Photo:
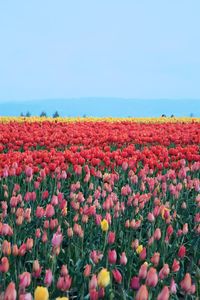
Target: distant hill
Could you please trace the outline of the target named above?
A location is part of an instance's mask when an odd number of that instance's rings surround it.
[[[190,100],[186,100],[161,99],[163,100],[155,99],[134,99],[112,98],[95,98],[66,99],[50,99],[26,101],[20,101],[0,102],[0,116],[19,116],[22,111],[25,115],[28,111],[33,115],[39,115],[42,111],[46,112],[49,117],[57,110],[60,116],[84,116],[110,117],[108,116],[117,117],[154,117],[164,114],[167,116],[175,115],[173,116],[189,116],[192,114],[196,117],[200,117],[200,99]]]

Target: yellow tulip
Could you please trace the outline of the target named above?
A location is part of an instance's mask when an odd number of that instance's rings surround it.
[[[104,232],[108,231],[109,227],[108,221],[105,219],[104,218],[101,222],[101,227],[102,231],[106,231]]]
[[[110,272],[106,270],[108,269],[104,268],[99,272],[97,279],[98,283],[99,286],[104,288],[105,287],[109,285],[110,281]]]
[[[142,252],[143,248],[142,244],[141,246],[140,244],[136,249],[137,254],[140,254]]]
[[[56,300],[69,300],[69,298],[67,297],[57,297]]]
[[[48,290],[46,287],[39,286],[35,289],[34,296],[34,300],[47,300],[49,299],[49,295]]]

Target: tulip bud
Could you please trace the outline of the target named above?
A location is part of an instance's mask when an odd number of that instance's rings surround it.
[[[25,272],[19,275],[20,284],[19,282],[19,287],[24,288],[26,288],[30,285],[31,281],[31,274],[29,272]]]
[[[89,264],[88,263],[85,267],[84,273],[83,273],[85,277],[89,277],[90,275],[92,266]]]
[[[12,282],[11,281],[7,287],[6,292],[5,290],[4,300],[16,300],[17,298],[17,293],[15,287],[15,283]]]
[[[186,253],[186,249],[184,245],[181,245],[178,252],[178,257],[180,258],[184,258],[184,257]]]
[[[167,286],[164,286],[162,290],[159,294],[157,298],[157,300],[168,300],[170,296],[169,290]]]
[[[147,275],[147,270],[148,264],[147,263],[143,263],[140,268],[139,271],[139,278],[141,279],[145,279]]]
[[[49,269],[48,268],[45,272],[45,276],[44,281],[45,284],[48,288],[51,284],[53,279],[52,271]]]
[[[161,232],[160,228],[156,228],[156,231],[155,229],[154,235],[153,235],[155,240],[160,240],[161,236]]]
[[[170,291],[172,294],[176,294],[177,290],[177,286],[173,278],[171,280],[170,287]]]
[[[139,277],[135,276],[133,277],[132,277],[130,285],[131,288],[135,290],[138,290],[140,286]]]
[[[115,241],[115,233],[110,231],[108,234],[108,242],[109,244],[113,244]]]
[[[96,289],[97,285],[97,276],[94,274],[93,274],[91,279],[89,283],[89,290],[91,290]]]
[[[191,289],[192,285],[192,282],[191,277],[189,273],[186,273],[185,277],[184,278],[181,282],[180,284],[182,289],[187,293],[189,293]]]
[[[148,300],[148,291],[146,285],[141,285],[136,295],[136,300]]]
[[[159,252],[155,252],[151,259],[151,261],[154,265],[155,267],[158,266],[160,258],[160,253]]]
[[[121,283],[122,279],[122,276],[120,272],[116,269],[112,270],[112,273],[114,278],[117,283]]]
[[[125,252],[122,252],[122,254],[120,258],[120,264],[125,265],[127,264],[127,258]]]
[[[117,259],[117,254],[115,250],[110,250],[109,248],[108,253],[108,262],[111,264],[115,264]]]
[[[146,285],[150,287],[155,287],[157,285],[158,281],[158,276],[155,268],[151,267],[147,273],[146,281]]]

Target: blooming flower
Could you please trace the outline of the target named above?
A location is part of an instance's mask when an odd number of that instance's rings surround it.
[[[97,277],[98,285],[101,287],[105,287],[109,285],[110,281],[110,275],[109,270],[108,272],[106,268],[103,268],[99,273]]]
[[[45,287],[39,286],[35,289],[34,296],[34,300],[48,300],[49,298],[49,293],[47,288]]]
[[[143,248],[142,244],[141,246],[140,244],[136,249],[137,254],[140,254],[142,252]]]
[[[101,222],[101,227],[102,231],[107,232],[109,228],[109,226],[108,221],[105,219],[104,218]]]

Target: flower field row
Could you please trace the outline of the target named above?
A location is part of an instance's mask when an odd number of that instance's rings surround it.
[[[0,299],[10,300],[87,299],[134,299],[139,300],[156,299],[160,300],[175,299],[198,299],[200,295],[200,137],[200,123],[196,122],[153,123],[120,121],[116,122],[108,122],[104,120],[79,122],[47,121],[19,122],[12,120],[0,123],[0,274]]]
[[[95,122],[90,122],[86,120],[83,122],[54,122],[50,121],[36,122],[19,122],[13,121],[9,123],[0,123],[0,152],[36,150],[41,149],[53,149],[64,150],[76,146],[85,149],[93,147],[98,147],[103,148],[109,146],[114,146],[120,148],[129,145],[162,145],[168,147],[174,145],[198,145],[200,142],[200,123],[196,122],[152,123],[142,123],[126,121],[116,122],[101,121]]]

